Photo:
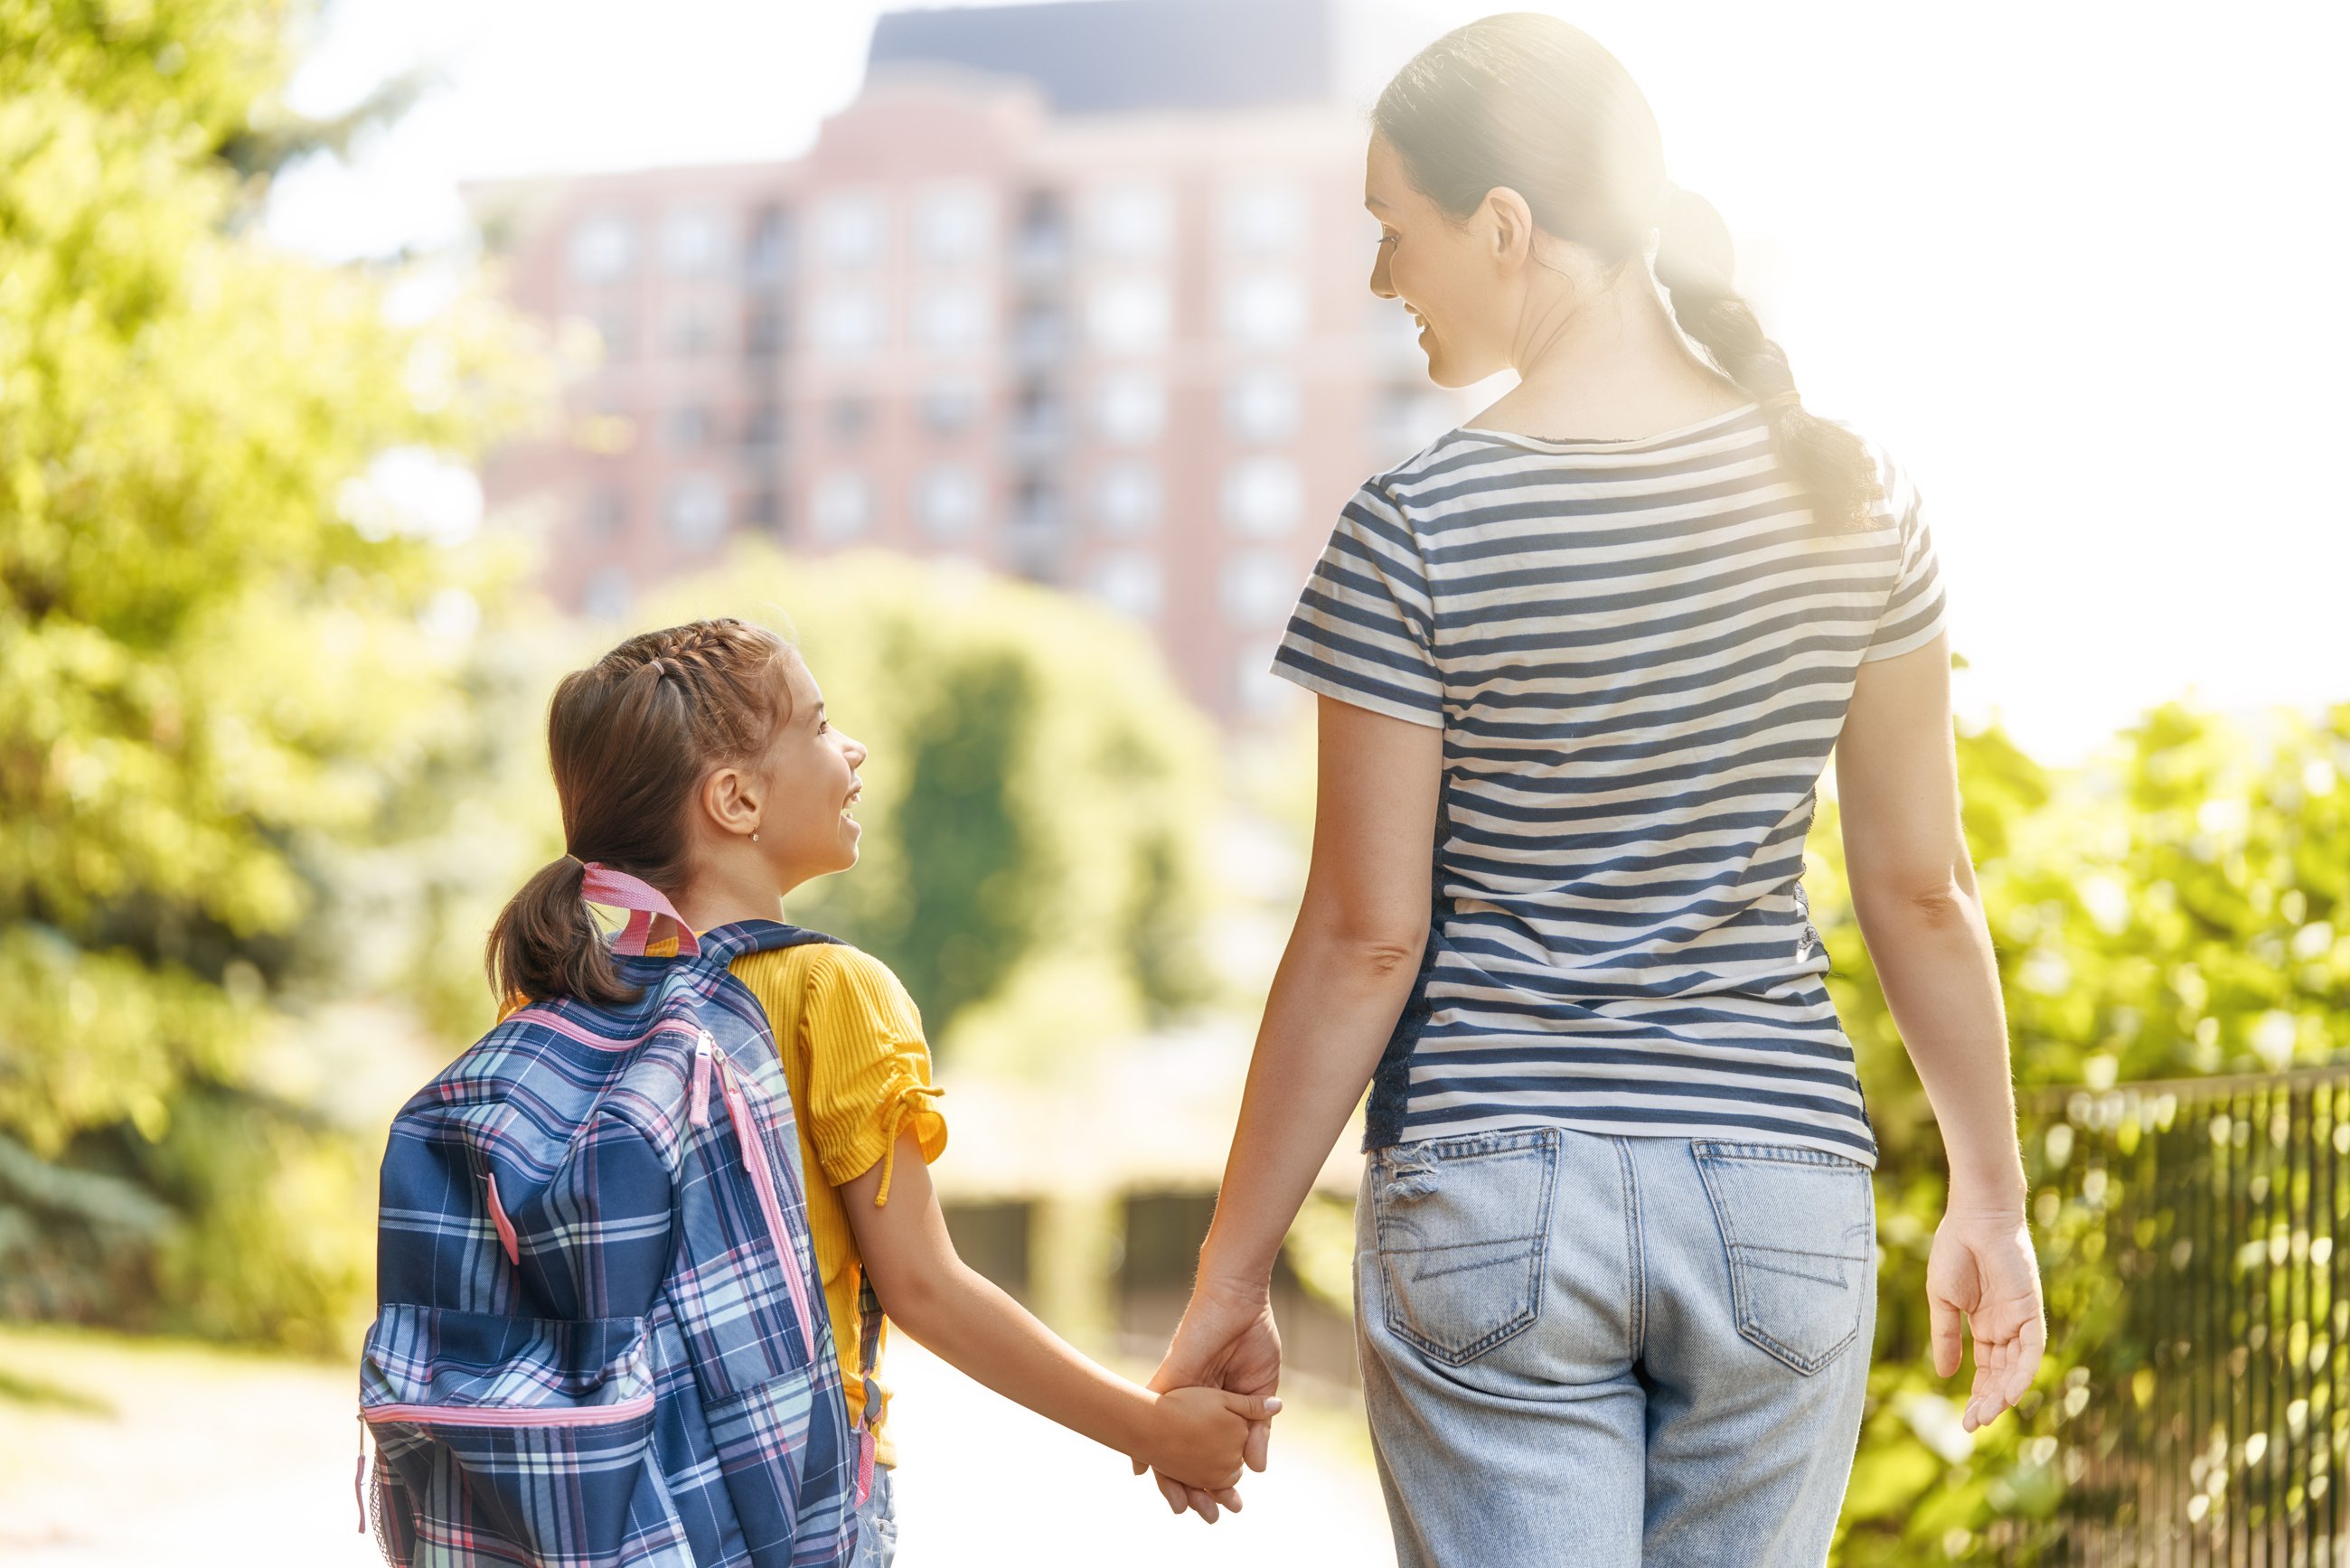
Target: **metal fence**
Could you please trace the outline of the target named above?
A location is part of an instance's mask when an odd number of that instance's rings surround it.
[[[2063,1480],[2042,1516],[2003,1520],[1985,1544],[2012,1564],[2350,1566],[2350,1301],[2336,1228],[2350,1207],[2350,1067],[2264,1077],[2179,1081],[2027,1094],[2021,1107],[2035,1192],[2034,1223],[2051,1290],[2052,1333],[2069,1369],[2060,1393],[2043,1402],[2032,1423],[2033,1456]]]

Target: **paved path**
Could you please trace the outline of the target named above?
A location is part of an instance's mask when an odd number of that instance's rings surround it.
[[[358,1440],[350,1375],[342,1369],[194,1347],[0,1326],[0,1563],[20,1568],[362,1568],[379,1563],[369,1539],[358,1533],[351,1483]],[[1174,1518],[1119,1458],[1035,1417],[902,1342],[892,1349],[901,1459],[902,1568],[1086,1568],[1215,1563],[1221,1568],[1315,1563],[1336,1568],[1383,1568],[1393,1561],[1356,1412],[1296,1404],[1276,1427],[1274,1470],[1247,1481],[1248,1511],[1212,1526]]]

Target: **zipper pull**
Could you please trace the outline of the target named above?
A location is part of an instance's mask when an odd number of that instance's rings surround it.
[[[365,1490],[368,1432],[364,1412],[357,1416],[359,1423],[359,1456],[354,1475],[354,1495],[358,1509],[358,1532],[363,1535],[368,1532],[369,1525]]]
[[[708,1127],[711,1119],[710,1102],[711,1080],[715,1045],[714,1037],[705,1029],[697,1031],[694,1063],[690,1095],[690,1123],[696,1127]]]

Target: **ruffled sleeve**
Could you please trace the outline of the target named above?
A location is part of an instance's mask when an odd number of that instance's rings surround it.
[[[931,1064],[918,1011],[895,975],[880,961],[856,949],[842,946],[822,950],[812,974],[802,1023],[810,1070],[806,1121],[824,1180],[837,1188],[852,1181],[880,1163],[884,1168],[875,1204],[886,1205],[894,1176],[894,1160],[899,1136],[912,1130],[925,1162],[935,1161],[946,1146],[946,1122],[933,1102],[943,1092],[931,1082]]]

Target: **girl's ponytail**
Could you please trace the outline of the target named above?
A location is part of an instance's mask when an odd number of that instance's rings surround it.
[[[1655,273],[1680,329],[1711,358],[1721,371],[1758,403],[1772,424],[1773,449],[1790,479],[1809,496],[1814,515],[1836,531],[1867,528],[1883,488],[1874,462],[1858,435],[1804,410],[1784,351],[1763,333],[1757,317],[1732,285],[1734,249],[1727,226],[1709,202],[1678,187],[1667,187],[1659,217]]]
[[[1445,35],[1409,61],[1384,88],[1372,116],[1377,130],[1397,151],[1415,188],[1456,219],[1473,212],[1496,187],[1516,191],[1544,234],[1588,247],[1610,264],[1638,265],[1648,233],[1659,236],[1655,272],[1680,328],[1764,411],[1772,423],[1773,451],[1789,480],[1805,493],[1815,519],[1833,531],[1865,527],[1882,488],[1876,465],[1859,437],[1804,410],[1787,360],[1733,288],[1730,234],[1710,204],[1668,183],[1661,141],[1650,107],[1621,64],[1587,35],[1554,16],[1519,12],[1487,17]]]
[[[585,863],[567,854],[540,869],[509,901],[494,924],[487,944],[486,963],[491,988],[504,1006],[516,1000],[570,996],[598,1006],[621,1006],[638,1000],[641,990],[619,979],[600,929],[582,896]]]
[[[587,860],[630,875],[674,897],[691,874],[688,815],[699,784],[715,768],[754,762],[789,716],[785,642],[764,629],[725,618],[641,634],[559,682],[548,711],[548,750],[569,853],[539,870],[505,907],[490,931],[484,966],[499,1005],[569,996],[598,1006],[626,1006],[641,994],[614,965],[604,935],[582,895]]]

